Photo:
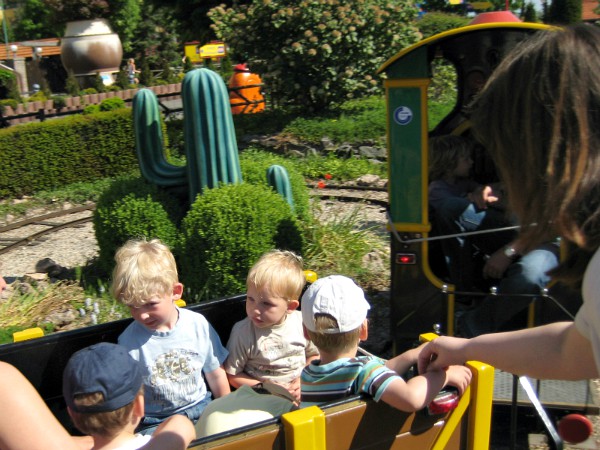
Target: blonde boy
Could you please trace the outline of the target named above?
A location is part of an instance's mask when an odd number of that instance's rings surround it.
[[[370,306],[364,296],[364,291],[346,276],[333,275],[318,280],[309,287],[302,297],[302,314],[306,335],[319,348],[320,360],[313,361],[303,370],[301,380],[301,407],[309,406],[340,399],[350,395],[365,393],[373,397],[375,401],[381,400],[400,410],[411,412],[427,406],[445,385],[457,386],[461,394],[471,381],[471,371],[463,366],[451,366],[444,370],[433,371],[418,375],[406,381],[399,375],[406,372],[417,360],[421,347],[410,350],[388,361],[384,361],[376,357],[356,356],[359,342],[368,338],[368,323],[366,317]]]
[[[146,415],[139,427],[145,434],[153,431],[154,427],[171,415],[182,413],[196,423],[205,406],[210,402],[211,396],[218,397],[229,393],[230,389],[222,364],[227,356],[227,350],[223,347],[215,330],[201,314],[177,307],[174,302],[182,297],[183,286],[179,281],[174,257],[168,247],[158,240],[131,240],[118,250],[115,257],[116,265],[113,274],[113,296],[128,306],[135,321],[120,335],[118,342],[125,347],[133,358],[141,363],[145,387]],[[207,381],[210,391],[206,387],[203,374]]]
[[[304,366],[319,355],[317,349],[305,339],[302,329],[302,318],[300,312],[295,310],[299,307],[299,298],[306,281],[304,276],[302,259],[290,251],[274,250],[263,255],[250,270],[247,279],[246,318],[234,325],[227,346],[229,355],[225,363],[225,368],[230,384],[236,388],[246,384],[252,386],[262,382],[273,382],[285,386],[294,397],[299,400],[300,390],[299,376]]]
[[[73,354],[68,363],[63,374],[63,393],[71,420],[80,431],[92,437],[94,450],[131,450],[143,448],[184,449],[195,437],[195,432],[192,422],[184,416],[174,416],[162,423],[152,437],[135,434],[135,428],[144,415],[144,401],[141,369],[139,363],[132,358],[122,346],[104,342],[83,349]]]

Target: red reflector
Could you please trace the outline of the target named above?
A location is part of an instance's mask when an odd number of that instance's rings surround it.
[[[586,417],[579,414],[568,414],[559,421],[557,429],[559,436],[565,441],[572,444],[576,444],[587,440],[593,432],[593,426],[591,421]]]
[[[397,254],[396,255],[396,263],[398,264],[405,265],[409,265],[416,264],[416,254],[412,253],[399,253]]]
[[[456,408],[458,404],[460,398],[458,394],[458,391],[452,388],[446,388],[439,393],[432,402],[428,405],[427,410],[430,415],[435,415],[444,414]]]

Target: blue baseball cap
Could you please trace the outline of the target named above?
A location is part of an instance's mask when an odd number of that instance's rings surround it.
[[[63,393],[67,406],[76,412],[85,413],[107,412],[116,410],[133,402],[141,388],[143,382],[141,365],[130,356],[125,348],[116,344],[103,342],[80,350],[72,355],[63,373]],[[85,406],[76,404],[74,400],[77,395],[84,394],[91,394],[98,392],[103,393],[104,401],[94,405]]]

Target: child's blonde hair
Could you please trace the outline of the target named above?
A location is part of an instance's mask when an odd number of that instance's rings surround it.
[[[338,323],[336,319],[327,314],[315,314],[315,327],[317,331],[306,330],[310,339],[319,350],[329,353],[344,353],[351,350],[358,345],[362,325],[356,329],[347,332],[339,333],[331,333],[326,331],[338,328]]]
[[[178,281],[178,274],[175,260],[169,248],[158,239],[149,240],[143,239],[133,239],[124,244],[116,253],[115,257],[116,265],[113,272],[112,293],[115,298],[128,306],[140,306],[144,304],[154,295],[163,295],[172,291],[174,286]]]
[[[303,270],[303,261],[301,257],[290,251],[273,250],[263,254],[250,270],[248,274],[246,282],[247,286],[253,285],[260,289],[267,286],[270,294],[278,296],[288,301],[299,300],[303,288],[306,282]]]
[[[470,157],[474,148],[474,142],[467,138],[455,135],[444,135],[429,138],[429,181],[437,180],[442,178],[457,167],[460,157]]]

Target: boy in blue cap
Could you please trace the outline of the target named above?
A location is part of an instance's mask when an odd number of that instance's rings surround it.
[[[163,422],[152,436],[148,435],[135,434],[135,429],[144,415],[144,401],[142,371],[139,363],[132,358],[124,347],[110,343],[99,343],[83,349],[73,354],[63,373],[63,394],[71,417],[76,427],[82,432],[92,436],[95,450],[131,450],[143,448],[184,449],[195,437],[195,432],[192,422],[183,415],[173,416]]]

